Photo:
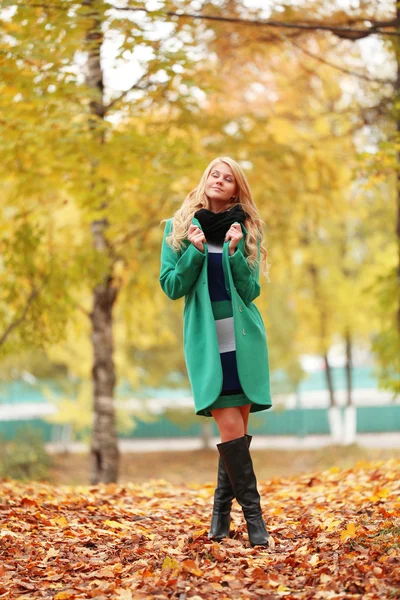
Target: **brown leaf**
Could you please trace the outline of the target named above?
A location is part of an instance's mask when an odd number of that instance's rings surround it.
[[[115,574],[113,570],[109,567],[105,567],[98,571],[96,575],[96,576],[102,578],[111,578],[115,577]]]
[[[268,580],[268,576],[267,574],[263,569],[259,567],[254,567],[256,568],[252,569],[250,576],[255,580]]]
[[[189,572],[197,576],[202,576],[203,572],[193,560],[189,559],[182,561],[181,565],[184,570]]]
[[[310,593],[318,600],[349,597],[355,594],[387,599],[399,585],[398,551],[400,537],[397,523],[400,461],[388,461],[372,467],[364,463],[361,468],[328,471],[314,475],[313,485],[308,485],[310,475],[259,483],[260,494],[268,498],[265,515],[279,551],[261,547],[249,548],[243,516],[235,504],[232,511],[234,537],[225,538],[221,543],[210,542],[205,535],[211,514],[213,486],[205,487],[207,498],[199,497],[199,490],[157,481],[139,485],[82,488],[59,488],[46,484],[24,484],[0,480],[0,497],[8,499],[0,508],[0,530],[2,553],[0,594],[32,600],[51,598],[63,593],[66,600],[76,597],[100,600],[161,600],[200,597],[205,600],[217,597],[221,600],[277,600],[282,597],[310,600]],[[370,502],[372,496],[380,497],[378,502]]]
[[[37,505],[37,501],[31,498],[25,497],[24,496],[21,500],[21,505],[24,506],[35,506]]]

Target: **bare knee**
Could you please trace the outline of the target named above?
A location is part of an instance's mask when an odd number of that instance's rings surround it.
[[[243,422],[244,421],[240,422],[236,419],[227,419],[224,423],[221,429],[221,437],[222,441],[227,441],[241,437],[244,435],[244,427]]]
[[[223,442],[229,441],[241,437],[245,434],[245,425],[241,414],[239,410],[227,409],[217,409],[212,412],[220,432],[221,440]]]

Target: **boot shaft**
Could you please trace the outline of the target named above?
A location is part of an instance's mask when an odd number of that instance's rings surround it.
[[[234,496],[245,511],[252,511],[252,509],[258,511],[260,504],[260,497],[257,488],[257,482],[246,436],[216,445],[218,446],[221,459],[224,465],[232,486]]]

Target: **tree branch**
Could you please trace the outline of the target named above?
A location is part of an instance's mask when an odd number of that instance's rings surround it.
[[[325,59],[320,56],[314,54],[297,43],[291,39],[288,39],[289,42],[303,53],[308,56],[319,62],[344,73],[358,78],[372,83],[394,84],[396,80],[386,79],[373,78],[361,73],[356,72],[336,64],[332,63]]]
[[[144,81],[145,81],[149,74],[146,73],[128,89],[122,92],[119,96],[112,100],[109,104],[104,107],[104,115],[116,104],[125,98],[131,91],[136,90],[144,90],[151,86],[151,82],[149,81],[144,85],[139,85]]]
[[[394,19],[387,21],[378,21],[372,18],[358,18],[353,21],[349,20],[347,21],[357,23],[361,20],[372,24],[368,27],[362,28],[348,27],[337,25],[326,25],[317,22],[301,23],[272,20],[244,19],[246,18],[205,15],[194,13],[188,13],[172,11],[166,11],[162,13],[157,12],[157,16],[177,17],[179,19],[209,20],[210,21],[232,23],[250,26],[295,29],[307,31],[325,31],[330,32],[342,39],[347,39],[355,41],[373,35],[386,35],[396,37],[400,37],[400,32],[396,30],[400,24],[398,20]],[[48,9],[69,10],[68,6],[46,4],[38,2],[30,5],[19,4],[18,8],[41,8]],[[150,15],[155,11],[140,7],[125,7],[109,6],[110,10],[134,12],[143,12]],[[390,28],[394,29],[391,31],[385,31]]]
[[[400,37],[399,31],[382,31],[388,28],[396,28],[399,24],[397,19],[386,21],[377,21],[365,18],[363,20],[371,23],[371,26],[364,28],[347,27],[336,25],[325,25],[322,23],[304,23],[286,22],[274,20],[255,20],[236,17],[230,17],[211,15],[205,15],[194,13],[189,13],[170,11],[165,11],[164,15],[170,17],[176,17],[180,19],[208,20],[210,21],[231,23],[259,27],[268,27],[294,29],[298,29],[308,31],[327,31],[332,33],[341,38],[353,40],[361,39],[370,35],[387,35]],[[145,8],[129,7],[112,7],[113,10],[121,11],[144,12],[148,14],[153,12]]]
[[[9,336],[13,330],[19,326],[24,320],[32,303],[39,294],[39,290],[34,286],[28,298],[25,306],[20,316],[10,323],[0,338],[0,347],[4,344]]]

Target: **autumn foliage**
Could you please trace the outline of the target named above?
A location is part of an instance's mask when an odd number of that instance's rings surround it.
[[[390,460],[386,462],[360,464],[352,470],[331,469],[325,472],[260,482],[264,515],[273,538],[270,548],[250,548],[241,512],[236,504],[233,511],[232,537],[219,543],[208,540],[207,534],[212,504],[213,485],[176,487],[161,479],[138,485],[132,484],[89,487],[56,487],[46,484],[19,484],[13,481],[3,481],[0,485],[1,531],[0,598],[53,598],[59,600],[78,598],[112,598],[127,600],[138,598],[177,599],[286,598],[377,599],[400,597],[400,527],[399,520],[400,460]]]

